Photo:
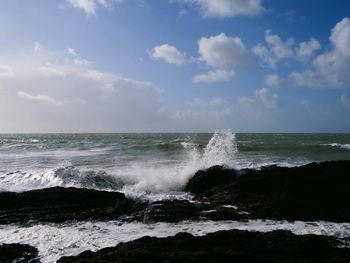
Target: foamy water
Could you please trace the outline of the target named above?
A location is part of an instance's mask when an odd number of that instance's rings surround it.
[[[227,130],[209,134],[84,134],[20,135],[0,135],[0,191],[22,191],[56,186],[69,187],[81,187],[112,191],[121,191],[132,197],[151,199],[172,198],[184,198],[185,194],[180,191],[187,181],[197,170],[207,168],[217,164],[237,168],[259,168],[263,166],[275,164],[282,166],[297,166],[314,161],[350,159],[350,153],[348,147],[350,143],[350,135],[334,134],[324,135],[314,134],[235,134],[231,131]]]
[[[119,164],[114,162],[114,165],[101,165],[101,169],[96,169],[96,165],[92,170],[88,165],[80,165],[76,167],[72,165],[72,161],[66,159],[62,160],[57,167],[37,170],[35,166],[24,171],[4,172],[0,174],[1,189],[9,191],[22,191],[56,186],[69,187],[81,187],[112,191],[121,191],[125,193],[129,196],[153,199],[168,198],[173,197],[173,198],[186,196],[181,190],[190,177],[198,170],[210,167],[217,164],[233,167],[237,149],[235,135],[229,131],[223,131],[214,134],[202,152],[198,147],[198,145],[180,140],[177,141],[182,148],[178,150],[181,154],[180,158],[168,160],[161,156],[159,160],[151,159],[146,159],[142,156],[131,161]],[[25,153],[20,157],[25,160],[29,156],[34,159],[40,156],[40,159],[48,157],[48,150],[31,153]],[[82,152],[81,158],[89,156],[94,152],[95,156],[103,155],[103,150],[90,149]],[[64,151],[60,150],[59,153],[55,152],[50,156],[54,159],[58,159],[57,156],[61,156]],[[65,156],[69,159],[76,155],[77,149]],[[171,148],[169,151],[173,151],[175,147]],[[115,161],[118,161],[117,156]]]
[[[343,239],[346,245],[346,240],[350,238],[350,224],[340,224],[328,222],[304,222],[298,221],[294,222],[265,220],[251,220],[246,222],[232,221],[224,221],[216,222],[212,221],[169,223],[144,224],[140,223],[128,223],[122,224],[116,221],[95,223],[89,222],[70,224],[41,224],[25,227],[11,225],[9,226],[0,226],[0,242],[9,243],[19,243],[28,244],[38,248],[40,257],[43,263],[56,262],[60,257],[76,255],[86,250],[96,251],[102,248],[107,247],[114,246],[121,242],[131,241],[146,235],[150,236],[161,237],[172,236],[180,232],[187,232],[197,236],[222,230],[228,230],[233,229],[264,232],[276,230],[288,230],[298,235],[310,234],[330,236]]]
[[[350,160],[350,134],[236,134],[227,130],[209,134],[49,134],[27,135],[0,135],[0,191],[24,191],[56,186],[67,187],[80,187],[111,191],[121,191],[130,197],[154,200],[163,199],[191,199],[190,195],[181,191],[189,178],[198,170],[217,165],[223,165],[235,168],[259,168],[266,165],[295,166],[315,161],[338,160]],[[95,251],[104,247],[111,246],[147,235],[161,237],[174,235],[179,232],[187,232],[197,235],[202,235],[220,230],[236,229],[265,232],[280,229],[289,230],[296,234],[312,234],[334,236],[347,241],[350,237],[350,224],[340,224],[328,222],[295,222],[260,220],[252,220],[247,222],[228,221],[212,222],[213,221],[150,224],[110,222],[91,222],[59,224],[40,224],[28,226],[8,225],[0,225],[0,242],[28,244],[38,248],[42,262],[54,262],[63,255],[75,255],[88,249]]]

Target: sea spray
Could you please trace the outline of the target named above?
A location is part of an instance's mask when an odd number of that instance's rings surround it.
[[[80,187],[111,191],[123,191],[129,196],[151,199],[176,198],[188,198],[181,190],[189,178],[199,169],[204,169],[217,164],[232,167],[238,169],[247,168],[258,169],[262,166],[272,165],[287,166],[299,166],[314,161],[339,160],[350,160],[349,150],[350,140],[350,134],[235,134],[227,129],[213,134],[194,133],[182,134],[66,134],[16,134],[0,135],[0,191],[23,191],[56,186],[67,187]]]
[[[179,193],[182,198],[181,191],[188,180],[197,170],[208,168],[214,165],[219,165],[232,166],[234,163],[234,158],[237,151],[235,136],[236,135],[229,130],[225,130],[215,132],[204,149],[204,150],[199,149],[198,144],[186,142],[182,144],[186,151],[187,158],[183,161],[173,166],[160,166],[156,167],[152,165],[148,166],[143,163],[139,166],[135,165],[125,173],[137,171],[139,172],[135,174],[130,174],[122,177],[130,179],[134,177],[134,184],[125,184],[123,191],[124,192],[132,196],[143,197],[148,196],[148,198],[160,197],[156,194],[163,193],[163,194],[171,192],[170,195],[176,197]]]
[[[236,143],[236,135],[230,130],[219,131],[214,133],[214,134],[208,143],[204,151],[201,162],[202,162],[202,168],[208,168],[214,165],[225,165],[231,167],[235,165],[234,160],[235,162],[235,156],[238,150]]]
[[[71,163],[74,161],[61,160],[57,166],[49,169],[30,170],[24,171],[20,170],[0,174],[0,178],[1,188],[8,191],[22,191],[56,186],[67,187],[78,187],[112,191],[121,191],[125,193],[130,197],[152,199],[175,198],[188,198],[188,196],[181,191],[187,181],[194,173],[200,169],[204,169],[217,164],[220,165],[233,166],[235,155],[237,151],[235,136],[230,130],[216,131],[208,141],[207,145],[203,148],[189,136],[182,136],[173,140],[162,142],[162,138],[154,140],[148,143],[146,139],[142,140],[143,145],[130,144],[126,147],[132,147],[136,155],[141,149],[146,153],[138,158],[132,157],[126,162],[120,165],[121,159],[128,159],[123,156],[114,156],[115,160],[112,165],[95,169],[81,165],[76,167]],[[158,153],[168,153],[171,149],[171,154],[174,148],[181,154],[181,158],[167,159],[169,157],[160,155]],[[95,152],[99,163],[104,152],[97,149],[89,149],[88,153]],[[154,149],[156,144],[157,153],[155,152],[157,158],[153,158],[147,154],[147,149]],[[47,159],[47,152],[45,151],[43,156]],[[86,157],[86,152],[82,151],[82,156]],[[41,155],[39,152],[35,152],[35,156]],[[108,150],[109,148],[104,145],[103,149]],[[72,150],[76,153],[76,145]],[[158,145],[163,145],[159,149]],[[28,158],[28,153],[24,158]],[[57,156],[56,152],[53,156]]]

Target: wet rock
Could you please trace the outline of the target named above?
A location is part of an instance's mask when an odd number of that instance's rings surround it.
[[[184,220],[190,220],[195,218],[196,214],[196,208],[194,204],[186,200],[166,200],[162,201],[159,201],[149,204],[147,208],[143,212],[143,222],[147,223],[154,222],[178,222]]]
[[[234,220],[238,221],[246,220],[251,218],[249,214],[250,213],[242,212],[238,211],[240,210],[235,210],[235,209],[217,206],[217,207],[214,206],[215,209],[209,210],[205,210],[201,212],[201,218],[207,220],[219,221],[222,220]]]
[[[35,248],[31,246],[23,244],[1,244],[0,247],[0,262],[5,263],[14,263],[12,262],[21,263],[38,263],[40,262],[38,258],[38,250]]]
[[[129,262],[236,262],[245,263],[243,262],[294,263],[307,263],[316,262],[323,263],[350,262],[350,250],[334,247],[340,244],[333,238],[321,236],[310,235],[298,236],[286,231],[277,231],[266,233],[253,232],[234,230],[228,231],[221,231],[209,234],[199,237],[195,237],[187,233],[180,233],[173,237],[160,238],[150,237],[144,237],[134,241],[119,244],[115,247],[110,248],[106,248],[96,252],[86,251],[75,257],[63,257],[57,262],[61,263],[94,262],[106,263]]]
[[[145,209],[138,211],[123,219],[123,221],[127,222],[134,221],[141,221],[145,223],[164,222],[177,222],[187,220],[197,221],[202,220],[244,220],[249,218],[247,215],[235,209],[225,207],[209,203],[193,202],[186,200],[163,200],[154,202],[148,204]]]
[[[222,166],[214,166],[206,170],[199,170],[188,182],[185,187],[185,190],[194,194],[200,195],[213,188],[230,183],[236,181],[238,175],[236,171],[232,169],[227,169]]]
[[[201,193],[199,200],[203,200],[208,201],[212,204],[233,205],[238,206],[240,210],[249,212],[253,218],[266,218],[282,220],[302,220],[307,221],[322,220],[340,222],[350,222],[350,211],[349,207],[350,199],[350,161],[333,161],[331,162],[313,163],[303,166],[290,168],[273,166],[267,167],[260,170],[252,170],[248,169],[241,171],[242,176],[238,177],[236,181],[229,183],[224,179],[221,183],[216,181],[209,190],[208,184],[204,193]]]
[[[116,220],[120,215],[128,214],[134,211],[134,207],[135,201],[126,198],[124,194],[116,192],[109,192],[87,189],[67,188],[56,187],[19,193],[9,192],[4,192],[0,193],[0,224],[36,222],[61,222],[74,220],[78,221],[85,220]]]

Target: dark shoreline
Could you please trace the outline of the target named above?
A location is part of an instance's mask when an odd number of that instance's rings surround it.
[[[0,193],[0,224],[32,224],[44,222],[59,223],[73,221],[96,221],[119,220],[126,222],[139,221],[146,223],[159,222],[177,222],[185,220],[199,221],[204,220],[238,220],[259,219],[314,221],[319,220],[337,222],[350,222],[350,161],[328,161],[330,162],[312,163],[303,166],[290,168],[273,166],[264,167],[260,170],[246,169],[238,171],[219,166],[215,166],[203,171],[198,171],[185,186],[185,190],[195,195],[194,201],[166,200],[154,202],[139,201],[126,198],[124,194],[116,192],[107,192],[88,189],[66,188],[57,187],[18,193],[6,192]],[[282,250],[278,253],[278,243],[286,239],[293,239],[292,246],[299,250],[305,236],[292,237],[292,234],[282,233],[287,231],[278,231],[282,240],[276,239],[274,235],[264,234],[271,244],[271,249],[275,246],[277,254],[281,252],[281,260],[285,251],[285,258],[296,252]],[[250,241],[250,248],[246,251],[238,251],[239,247],[231,247],[235,252],[229,256],[235,258],[237,253],[249,253],[253,255],[258,252],[258,247],[254,247],[254,242]],[[337,241],[331,238],[326,238],[332,245],[327,248],[330,254],[330,261],[323,262],[345,262],[336,260],[334,246]],[[261,238],[258,234],[253,234],[242,230],[234,233],[250,240]],[[323,242],[326,237],[314,236],[312,242],[326,246]],[[171,251],[174,239],[168,237],[169,243],[168,252],[174,254]],[[116,255],[130,252],[118,252],[118,246],[112,249]],[[228,249],[229,244],[222,244],[217,249]],[[191,243],[196,244],[202,238],[192,238]],[[348,260],[350,249],[344,249],[344,254]],[[187,253],[190,261],[195,262],[192,254]],[[150,256],[151,262],[158,262],[158,258]],[[231,231],[223,231],[220,235],[230,235]],[[104,249],[100,252],[92,253],[91,257],[103,253]],[[211,242],[215,245],[213,240],[204,238],[204,242]],[[126,242],[131,246],[139,241]],[[147,241],[144,245],[140,240],[139,246],[147,246]],[[169,262],[175,262],[186,255]],[[270,256],[265,259],[276,260]],[[151,249],[148,254],[156,253]],[[115,262],[130,262],[128,261],[111,261]],[[226,255],[221,253],[225,260]]]
[[[139,262],[244,262],[288,263],[293,262],[307,263],[316,262],[321,263],[350,262],[350,249],[344,249],[335,247],[340,244],[336,239],[322,236],[308,235],[297,236],[287,231],[276,231],[265,233],[252,232],[235,230],[213,232],[204,236],[195,237],[187,233],[180,233],[172,237],[161,238],[149,237],[144,237],[137,240],[125,243],[121,243],[112,248],[105,248],[95,252],[86,251],[76,256],[70,257],[64,257],[57,261],[60,263],[71,263],[94,262],[106,263]]]

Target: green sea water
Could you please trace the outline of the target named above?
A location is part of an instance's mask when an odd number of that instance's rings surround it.
[[[198,170],[218,164],[236,168],[259,168],[266,165],[295,166],[315,161],[338,160],[350,160],[350,134],[282,134],[234,133],[230,131],[220,131],[215,133],[135,134],[6,134],[0,135],[0,189],[19,191],[54,186],[72,186],[123,191],[132,195],[142,196],[174,193],[179,192],[190,176]]]

